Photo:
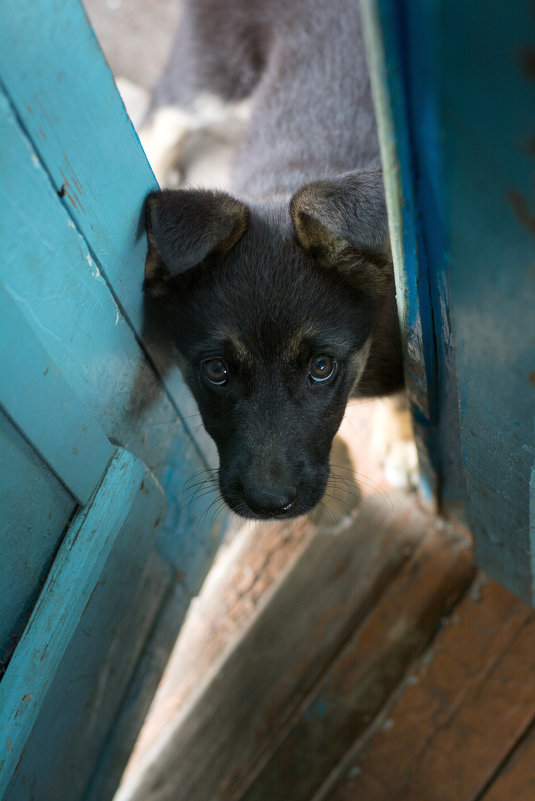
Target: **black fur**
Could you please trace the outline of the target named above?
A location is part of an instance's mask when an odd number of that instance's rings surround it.
[[[383,190],[358,10],[353,0],[257,0],[223,3],[219,0],[192,0],[186,7],[174,57],[174,99],[185,107],[199,90],[216,89],[230,100],[252,94],[252,118],[236,156],[231,194],[201,190],[152,193],[147,200],[146,217],[149,246],[145,283],[148,315],[164,318],[181,355],[181,367],[199,406],[206,428],[217,444],[220,458],[219,482],[223,497],[234,511],[248,517],[292,517],[307,512],[321,499],[327,482],[329,452],[350,395],[374,395],[392,392],[402,387],[402,366]],[[186,74],[185,60],[198,69]]]

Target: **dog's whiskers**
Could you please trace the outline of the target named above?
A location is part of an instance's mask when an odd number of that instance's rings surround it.
[[[188,510],[195,503],[199,502],[205,497],[211,494],[216,494],[216,501],[220,501],[219,491],[218,474],[218,469],[208,469],[204,468],[192,474],[183,487],[183,494],[185,497],[189,496],[187,503]],[[212,502],[203,513],[203,523],[207,513],[215,501]]]
[[[378,495],[392,507],[392,500],[387,490],[376,481],[365,474],[355,470],[351,467],[344,465],[340,465],[330,464],[331,472],[329,478],[334,477],[353,483],[358,490],[361,487],[369,491],[372,491]],[[338,471],[344,471],[351,474],[347,477],[339,474]]]

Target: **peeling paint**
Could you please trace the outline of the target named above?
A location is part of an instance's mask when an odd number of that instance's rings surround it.
[[[97,264],[93,260],[89,252],[87,252],[85,256],[87,262],[90,268],[90,274],[95,280],[102,281],[104,280],[102,276],[101,272]]]

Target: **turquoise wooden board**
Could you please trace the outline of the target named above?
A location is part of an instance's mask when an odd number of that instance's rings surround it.
[[[110,736],[103,746],[97,769],[91,779],[84,801],[102,801],[113,796],[119,784],[123,770],[130,756],[136,740],[136,734],[141,728],[167,661],[167,657],[175,643],[177,635],[187,610],[189,600],[180,585],[176,585],[171,598],[169,598],[138,664]]]
[[[448,224],[446,271],[449,289],[449,307],[454,338],[460,402],[462,448],[468,496],[467,511],[476,544],[476,557],[480,566],[531,603],[535,603],[534,566],[535,542],[530,535],[530,480],[535,461],[535,158],[533,148],[535,129],[535,79],[532,66],[535,49],[535,17],[531,0],[508,4],[470,0],[462,5],[443,3],[440,24],[438,77],[442,126],[449,133],[444,139],[444,202]]]
[[[57,682],[57,693],[48,696],[34,726],[11,792],[24,794],[37,771],[44,780],[56,754],[59,761],[54,782],[72,782],[69,765],[76,762],[77,792],[83,793],[83,784],[95,770],[95,764],[105,743],[129,679],[172,580],[183,579],[185,600],[198,590],[224,529],[222,523],[211,528],[212,517],[206,515],[207,498],[190,501],[182,494],[191,474],[205,468],[197,445],[188,436],[149,361],[144,356],[96,261],[55,191],[37,153],[21,129],[8,101],[4,100],[1,122],[3,139],[1,186],[4,213],[0,222],[1,275],[10,297],[22,316],[24,325],[61,370],[65,383],[84,402],[109,437],[132,448],[159,474],[170,500],[169,515],[157,534],[159,550],[174,565],[161,579],[157,592],[138,594],[134,585],[122,586],[122,603],[131,602],[133,591],[140,602],[139,609],[133,606],[121,625],[123,644],[119,652],[112,651],[104,658],[112,634],[109,628],[96,627],[93,639],[93,678],[88,685],[72,683],[88,656],[75,644],[61,664],[65,672]],[[67,707],[77,719],[80,730],[85,730],[87,711],[80,703],[91,705],[101,696],[107,699],[94,724],[92,745],[81,753],[74,741],[56,736],[52,755],[49,736],[52,720],[65,732],[76,727],[57,715],[57,702],[66,685],[71,693]],[[24,559],[25,540],[16,537],[10,559]],[[41,573],[47,569],[46,555],[36,549],[35,570],[41,556]],[[8,349],[8,360],[15,364],[20,357],[20,347]],[[57,402],[43,411],[60,419]],[[101,618],[108,627],[114,618],[107,612]],[[139,705],[136,697],[128,696],[131,706]],[[119,557],[114,569],[120,574],[122,562]],[[27,616],[34,594],[23,610]],[[74,786],[70,787],[68,797],[74,799]],[[107,672],[98,672],[104,664]],[[112,605],[119,608],[119,598]]]
[[[372,88],[377,117],[396,282],[396,298],[403,342],[406,386],[411,405],[420,463],[420,483],[426,497],[430,499],[437,493],[439,480],[435,454],[434,432],[437,420],[436,363],[430,289],[427,271],[420,266],[425,256],[419,228],[416,185],[411,165],[411,141],[400,56],[387,28],[382,27],[378,4],[373,0],[362,0],[361,5]]]
[[[86,245],[50,184],[50,180],[31,145],[21,130],[8,102],[5,98],[0,121],[0,132],[4,146],[0,155],[1,172],[0,199],[4,213],[0,222],[0,275],[8,293],[16,300],[27,322],[57,365],[69,386],[81,398],[97,419],[107,435],[147,456],[158,422],[162,428],[177,417],[170,403],[161,400],[159,382],[145,361],[133,334],[116,304],[102,275],[99,264],[93,260]],[[151,427],[144,426],[150,419],[147,409],[152,411]]]
[[[144,340],[142,287],[146,242],[141,219],[144,198],[156,183],[115,86],[112,75],[102,55],[81,3],[77,0],[65,3],[42,0],[8,0],[3,3],[0,33],[0,73],[7,94],[39,157],[45,165],[55,190],[64,193],[62,202],[84,236],[102,279],[108,283],[120,308],[140,339]],[[170,396],[187,430],[189,417],[197,409],[177,366],[170,363],[156,342],[145,342],[151,358],[159,368]],[[211,465],[216,463],[215,449],[211,439],[200,429],[193,439]]]
[[[409,371],[409,389],[426,390],[429,396],[429,436],[420,438],[421,453],[436,475],[436,495],[440,509],[467,522],[474,533],[477,564],[527,601],[535,604],[533,518],[530,484],[534,464],[535,362],[534,179],[535,83],[533,79],[534,17],[529,0],[514,4],[433,0],[364,0],[371,44],[375,46],[372,60],[383,151],[387,153],[387,192],[399,232],[404,232],[404,218],[416,233],[417,250],[399,251],[409,288],[426,276],[428,294],[407,292],[403,280],[399,282],[409,334],[416,320],[415,363],[423,371],[434,362],[426,387]],[[420,339],[418,318],[425,309],[430,314],[432,337]],[[415,425],[421,424],[416,402]]]
[[[0,793],[4,793],[11,780],[12,787],[3,798],[16,798],[30,787],[33,798],[77,797],[76,793],[54,796],[48,794],[48,782],[54,777],[53,764],[55,753],[61,760],[70,749],[65,750],[74,734],[71,720],[76,711],[85,730],[79,732],[81,747],[86,750],[96,743],[113,719],[113,708],[96,704],[94,694],[104,690],[103,679],[109,694],[111,684],[105,670],[113,670],[124,688],[127,677],[121,675],[125,654],[132,649],[132,637],[120,640],[120,624],[126,623],[121,614],[133,611],[130,601],[154,542],[155,531],[165,512],[166,496],[142,463],[126,451],[119,449],[91,505],[81,510],[73,521],[27,627],[0,686],[1,731],[0,752]],[[107,658],[92,642],[103,642],[95,630],[100,627],[107,631]],[[89,693],[93,693],[93,710],[88,719],[85,708]],[[72,688],[72,704],[65,705],[64,696]],[[88,684],[85,693],[79,690],[80,681]],[[33,755],[31,743],[41,740]],[[54,741],[54,751],[48,746]],[[51,730],[58,729],[54,738]]]
[[[102,430],[65,381],[59,369],[31,330],[12,295],[0,283],[0,316],[4,332],[0,342],[0,369],[3,379],[0,388],[0,405],[67,488],[80,503],[86,503],[102,476],[113,453],[113,448]]]
[[[465,491],[462,473],[457,403],[458,399],[453,349],[443,275],[434,267],[443,257],[444,243],[441,237],[442,230],[439,192],[442,184],[436,137],[436,113],[433,90],[436,85],[432,64],[421,65],[419,60],[431,46],[428,32],[439,8],[436,2],[422,3],[409,14],[407,10],[410,3],[385,0],[363,0],[362,8],[385,177],[385,185],[395,270],[398,307],[405,347],[406,381],[419,455],[421,487],[428,501],[433,499],[439,509],[454,507],[462,514]],[[420,24],[418,34],[407,43],[409,21]],[[414,103],[412,86],[418,80],[421,90],[418,102]],[[426,158],[426,169],[419,163]]]
[[[130,449],[147,463],[161,482],[170,500],[170,513],[159,539],[162,551],[186,575],[195,593],[227,522],[223,514],[209,533],[212,517],[204,512],[215,496],[192,498],[194,493],[185,491],[190,475],[207,468],[195,441],[189,437],[151,366],[140,349],[136,337],[116,303],[102,274],[101,267],[93,258],[53,188],[38,156],[21,130],[5,97],[0,127],[2,137],[0,198],[4,211],[0,223],[0,277],[30,328],[59,368],[67,384],[84,403],[109,438]],[[11,353],[16,368],[17,352],[12,348]],[[198,429],[198,412],[192,413]]]
[[[10,316],[2,315],[0,326],[11,337],[4,351],[6,375],[23,377],[9,387],[4,400],[21,432],[7,424],[13,440],[25,453],[13,462],[23,489],[37,487],[44,509],[30,506],[18,523],[30,528],[41,522],[47,504],[56,528],[45,528],[30,558],[31,579],[9,614],[24,623],[57,546],[60,551],[0,686],[1,732],[10,732],[0,744],[6,798],[81,799],[88,786],[112,788],[126,754],[113,730],[120,713],[122,743],[131,741],[155,678],[144,679],[138,692],[132,676],[143,677],[142,656],[155,635],[156,648],[169,650],[191,597],[198,589],[224,531],[226,514],[214,521],[212,500],[189,486],[193,476],[213,464],[214,447],[207,436],[200,445],[198,412],[180,376],[157,341],[149,341],[143,328],[141,287],[146,244],[139,218],[145,194],[156,185],[79,3],[5,2],[0,38],[0,133],[3,145],[0,155],[0,279]],[[30,445],[36,446],[78,498],[85,501],[93,475],[83,492],[70,466],[61,464],[80,442],[88,420],[110,441],[120,447],[96,496],[87,503],[64,534],[73,510],[62,507],[47,481],[60,493],[65,492]],[[155,528],[155,509],[162,497],[153,480],[134,486],[145,464],[158,477],[169,503],[165,521]],[[27,559],[28,538],[10,536],[10,564]],[[45,391],[51,375],[57,382],[49,398]],[[88,410],[78,414],[80,426],[73,424],[73,407]],[[32,374],[31,365],[42,365],[44,353],[48,365]],[[32,408],[31,390],[38,395],[38,404]],[[29,476],[27,464],[40,476]]]
[[[27,621],[64,534],[66,522],[72,515],[77,503],[4,414],[0,411],[0,538],[1,546],[0,577],[0,679]]]

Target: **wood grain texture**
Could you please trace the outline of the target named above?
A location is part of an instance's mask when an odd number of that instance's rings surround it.
[[[102,748],[97,767],[90,779],[84,801],[101,801],[108,798],[113,798],[140,731],[157,689],[168,659],[179,633],[191,599],[180,584],[174,584],[167,565],[160,559],[159,569],[153,571],[151,580],[156,579],[158,586],[146,586],[146,595],[149,602],[158,597],[162,601],[158,616],[154,620],[154,625],[145,643],[131,680],[116,716],[113,727]],[[156,552],[151,558],[159,558]]]
[[[290,729],[240,800],[245,801],[265,801],[276,798],[290,798],[294,801],[309,801],[327,776],[356,740],[362,735],[412,663],[432,638],[439,623],[471,581],[473,574],[472,556],[467,541],[454,530],[424,519],[421,523],[422,542],[336,658],[326,675],[303,704]]]
[[[102,428],[68,385],[59,369],[27,322],[10,292],[0,283],[0,317],[5,330],[0,347],[0,372],[4,378],[0,390],[0,405],[47,464],[79,503],[86,504],[107,467],[114,451]],[[18,510],[11,505],[11,514],[18,514]]]
[[[5,89],[38,158],[45,167],[54,190],[62,195],[61,203],[83,236],[102,281],[107,283],[122,315],[133,328],[139,340],[144,341],[142,288],[146,247],[142,215],[144,199],[157,185],[135,132],[127,116],[113,78],[79,0],[67,3],[45,0],[8,0],[3,7],[3,23],[0,35],[0,72]],[[191,432],[189,415],[195,413],[196,407],[177,367],[161,349],[155,339],[146,346],[159,367],[172,402],[186,429]],[[214,464],[215,450],[210,438],[200,430],[195,438],[196,446],[210,464]]]
[[[533,660],[535,645],[535,612],[494,582],[480,582],[457,608],[420,662],[411,672],[404,685],[367,740],[357,748],[336,787],[321,797],[327,801],[348,801],[357,797],[372,801],[413,801],[418,798],[434,801],[475,801],[495,774],[496,769],[507,757],[535,717],[535,668]],[[519,801],[529,801],[528,797],[519,796]]]
[[[195,593],[224,531],[226,519],[223,514],[216,520],[206,512],[216,494],[197,493],[187,487],[192,474],[204,476],[206,465],[161,386],[160,379],[145,356],[102,275],[100,263],[96,262],[54,190],[37,154],[21,129],[8,101],[4,98],[0,123],[4,146],[0,154],[3,180],[0,184],[0,198],[3,208],[3,234],[0,240],[0,279],[8,295],[43,348],[57,366],[71,396],[79,399],[109,438],[127,448],[141,458],[157,476],[170,500],[168,519],[158,536],[161,550],[186,576]],[[37,429],[52,447],[62,430],[65,414],[60,414],[60,396],[45,409],[55,425],[48,427],[36,420]],[[24,386],[17,386],[16,373],[20,364],[17,348],[13,347],[6,352],[8,379],[15,395],[25,399]],[[58,447],[54,453],[65,459],[64,448]],[[53,371],[39,378],[51,380]]]
[[[102,692],[120,697],[119,687],[125,687],[129,674],[125,668],[128,657],[144,640],[142,628],[126,637],[120,625],[135,625],[135,615],[130,600],[144,567],[143,553],[147,556],[153,546],[156,528],[164,513],[166,497],[144,465],[127,452],[119,449],[91,506],[80,511],[71,525],[32,615],[0,686],[0,699],[2,739],[0,754],[0,791],[5,799],[25,798],[31,786],[33,798],[68,797],[69,793],[50,796],[48,786],[51,781],[73,783],[74,777],[54,769],[55,760],[63,760],[68,743],[70,756],[76,764],[73,747],[77,725],[82,756],[78,761],[79,772],[78,787],[83,787],[83,772],[88,770],[87,752],[100,742],[98,732],[105,731],[113,717],[114,705],[102,706]],[[97,642],[108,642],[105,651],[92,646],[92,637]],[[108,640],[97,637],[99,626],[108,630]],[[54,726],[56,730],[53,753],[49,746]],[[90,700],[92,710],[88,718],[85,709]],[[120,614],[130,608],[130,615],[123,619]],[[73,787],[69,797],[80,797]],[[115,672],[115,681],[110,680],[109,671]],[[113,575],[119,567],[120,577]]]
[[[490,789],[483,795],[481,801],[531,801],[535,796],[535,728],[532,728],[529,734],[514,752],[495,778]]]
[[[372,0],[363,0],[361,5],[371,83],[377,120],[396,283],[396,297],[403,341],[405,380],[413,414],[414,432],[419,454],[420,482],[428,500],[436,499],[441,480],[437,449],[437,414],[439,402],[438,368],[431,295],[431,284],[426,261],[426,248],[421,229],[417,177],[413,168],[413,148],[410,122],[403,48],[398,40],[397,19],[393,5]]]
[[[364,0],[381,142],[402,324],[405,330],[408,388],[412,399],[421,464],[435,471],[439,508],[468,522],[475,537],[477,565],[527,601],[534,604],[533,489],[529,490],[535,462],[533,431],[535,307],[533,180],[533,133],[535,129],[535,82],[533,78],[533,10],[531,0],[520,0],[513,8],[495,2],[490,13],[484,0],[471,0],[467,3],[419,0]]]
[[[468,514],[475,541],[475,553],[479,566],[525,600],[535,605],[534,511],[530,509],[530,480],[535,463],[534,432],[535,387],[530,377],[535,369],[535,272],[532,265],[535,246],[535,219],[533,208],[534,155],[531,146],[535,129],[535,83],[533,71],[533,6],[530,0],[521,0],[512,8],[500,3],[489,5],[481,0],[471,0],[461,6],[444,2],[439,36],[439,97],[443,131],[444,196],[448,233],[447,277],[449,286],[449,304],[459,389],[462,446],[468,496]]]
[[[83,463],[91,417],[103,432],[104,451],[112,452],[107,438],[126,449],[155,472],[171,502],[165,525],[142,531],[153,508],[153,492],[133,502],[131,522],[121,531],[121,516],[129,484],[117,480],[102,532],[101,554],[74,549],[69,563],[62,545],[50,576],[66,575],[73,585],[63,589],[69,623],[49,635],[34,625],[36,615],[50,599],[50,577],[30,623],[1,685],[11,704],[15,672],[33,688],[22,695],[33,715],[21,712],[6,747],[10,773],[14,756],[21,761],[8,791],[10,798],[80,798],[111,728],[127,684],[172,582],[182,581],[183,611],[203,579],[226,526],[225,514],[215,521],[209,507],[215,497],[187,488],[193,474],[204,476],[209,459],[190,430],[197,427],[197,411],[179,379],[173,391],[164,387],[156,363],[167,369],[156,345],[143,345],[142,282],[145,245],[140,216],[145,194],[156,185],[80,3],[6,2],[0,35],[0,69],[2,78],[1,151],[0,281],[24,325],[11,324],[6,376],[13,394],[10,413],[79,500],[85,502],[101,476],[79,468],[77,485],[71,466],[60,467],[61,458],[75,455],[69,427],[75,398],[90,412],[79,415],[78,458]],[[42,496],[54,525],[32,555],[23,597],[13,595],[17,608],[8,608],[9,636],[15,619],[24,623],[70,520],[72,508],[49,492]],[[35,375],[29,368],[20,381],[17,358],[27,362],[28,350],[18,341],[26,327],[52,362]],[[11,536],[8,565],[25,560],[30,538]],[[43,520],[30,503],[22,516],[12,506],[11,522],[30,528]],[[102,572],[79,576],[91,555]],[[33,458],[16,462],[19,468],[49,469]],[[64,384],[48,395],[44,391],[56,375],[55,364]],[[150,567],[162,557],[170,563],[156,578]],[[89,603],[73,632],[72,618],[82,603]],[[161,557],[148,558],[156,536]],[[62,621],[61,597],[54,595],[58,620]],[[21,398],[27,415],[22,420],[16,398]],[[37,396],[32,408],[30,388]]]
[[[227,800],[240,798],[266,753],[273,749],[291,726],[303,703],[332,660],[373,606],[429,528],[429,519],[417,509],[412,501],[392,493],[392,502],[381,496],[367,497],[350,529],[335,536],[315,535],[303,555],[229,656],[221,673],[215,677],[195,704],[176,724],[145,773],[144,779],[128,798],[132,801],[197,800],[218,798]]]
[[[64,534],[66,522],[73,514],[76,502],[5,415],[0,410],[0,538],[2,553],[0,565],[0,676],[2,675],[27,621]]]

